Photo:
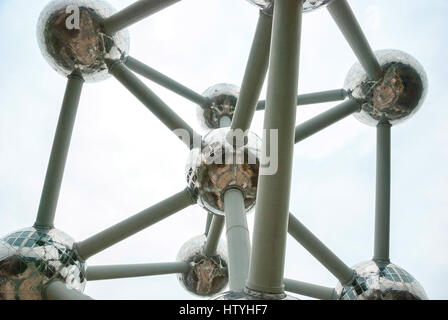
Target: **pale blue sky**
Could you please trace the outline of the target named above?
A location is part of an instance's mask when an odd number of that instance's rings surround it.
[[[392,182],[391,260],[416,276],[432,299],[447,299],[446,279],[448,275],[448,196],[448,144],[446,75],[448,71],[445,56],[448,25],[446,17],[447,0],[350,0],[351,4],[374,49],[398,49],[408,52],[420,61],[428,74],[430,87],[426,103],[413,118],[393,129]],[[184,170],[188,151],[154,116],[113,79],[86,85],[83,92],[56,218],[57,227],[81,240],[169,196],[185,187]],[[0,0],[0,29],[3,40],[0,52],[0,196],[0,235],[31,225],[34,221],[66,80],[51,69],[40,54],[35,37],[37,18],[47,0]],[[291,211],[350,266],[369,259],[373,252],[375,130],[350,117],[297,146],[295,150]],[[181,2],[130,28],[131,42],[130,54],[162,72],[200,92],[214,84],[224,82],[240,85],[259,11],[244,0],[182,0]],[[300,93],[340,88],[355,57],[324,8],[304,17],[299,88]],[[184,241],[203,232],[206,213],[196,205],[132,237],[92,258],[88,264],[144,263],[173,261]],[[86,293],[98,299],[173,299],[192,298],[178,283],[175,276],[167,276],[88,283]],[[293,240],[288,238],[286,277],[334,287],[336,279]],[[200,130],[193,104],[145,80],[167,103],[196,129]],[[299,123],[331,107],[333,103],[299,108],[297,118]],[[264,115],[259,112],[254,120],[254,129],[259,133]],[[109,1],[118,9],[130,4],[131,0]],[[251,227],[254,213],[248,216]]]

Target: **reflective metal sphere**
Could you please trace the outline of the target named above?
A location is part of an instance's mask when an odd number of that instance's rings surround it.
[[[399,266],[388,262],[373,261],[369,261],[356,265],[354,269],[357,275],[355,279],[348,285],[342,286],[339,282],[335,289],[336,299],[343,300],[426,300],[428,299],[424,290],[420,284],[407,272]]]
[[[39,18],[37,29],[37,36],[40,49],[47,62],[60,74],[67,76],[76,71],[85,81],[90,82],[102,80],[109,76],[106,61],[123,59],[129,50],[129,36],[126,30],[120,31],[113,35],[107,35],[104,30],[103,20],[115,13],[115,9],[106,2],[99,0],[56,0],[49,3],[43,10]],[[77,12],[79,12],[79,24],[76,25]]]
[[[197,115],[201,125],[205,130],[221,128],[222,126],[220,122],[223,117],[227,117],[231,122],[235,110],[240,89],[236,86],[231,84],[217,84],[207,89],[202,95],[209,99],[209,104],[205,106],[197,106]]]
[[[357,119],[366,124],[375,126],[381,121],[387,121],[393,125],[400,123],[409,118],[418,111],[425,99],[427,92],[427,76],[422,66],[411,56],[403,52],[395,50],[382,50],[375,53],[384,72],[383,78],[378,81],[371,81],[360,64],[356,63],[350,70],[346,79],[344,87],[349,93],[354,98],[367,101],[363,104],[361,112],[354,114]]]
[[[334,0],[303,0],[303,12],[309,12],[326,5],[333,1]],[[274,0],[247,0],[250,2],[261,8],[262,10],[268,14],[272,14],[273,10]]]
[[[234,148],[233,144],[229,143],[227,138],[230,133],[230,129],[223,128],[210,131],[203,139],[202,144],[202,151],[199,147],[191,150],[189,159],[186,169],[186,174],[188,186],[193,194],[197,196],[199,205],[212,213],[220,215],[224,215],[224,192],[230,188],[238,188],[243,192],[246,211],[249,211],[255,204],[257,190],[261,150],[261,141],[255,133],[248,132],[245,140],[243,132],[239,129],[234,132],[238,140],[241,135],[242,146]]]
[[[203,254],[203,249],[206,242],[205,234],[194,238],[185,243],[180,250],[176,260],[190,263],[191,267],[190,271],[184,274],[179,274],[178,278],[183,287],[190,292],[196,295],[203,296],[212,296],[218,293],[225,288],[228,282],[228,264],[227,253],[221,243],[218,246],[216,255],[212,257],[208,257]]]
[[[28,228],[13,233],[0,240],[0,300],[38,300],[42,299],[42,290],[49,281],[56,279],[62,281],[70,288],[83,291],[86,283],[86,277],[85,264],[79,258],[73,248],[74,240],[64,233],[58,230],[54,229],[47,231],[36,230],[35,228]]]

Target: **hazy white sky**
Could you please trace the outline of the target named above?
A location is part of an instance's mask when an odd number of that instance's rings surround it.
[[[430,87],[426,103],[413,118],[393,129],[392,180],[391,260],[411,273],[425,288],[431,299],[447,299],[448,292],[444,283],[448,275],[448,196],[448,138],[446,120],[448,116],[446,83],[447,65],[445,60],[448,4],[446,0],[351,0],[351,4],[374,49],[400,49],[416,57],[427,70]],[[85,85],[74,132],[56,219],[56,226],[79,241],[185,188],[184,172],[188,151],[157,119],[113,78],[99,83]],[[46,168],[66,81],[49,67],[39,52],[35,35],[38,16],[47,0],[0,0],[0,28],[3,40],[0,55],[0,235],[34,224]],[[375,130],[350,117],[296,146],[295,152],[291,211],[350,266],[369,259],[373,253],[375,150]],[[240,86],[259,11],[244,0],[184,0],[179,3],[131,27],[131,55],[199,92],[217,83],[226,82]],[[299,88],[299,93],[340,88],[355,57],[324,8],[304,16]],[[193,206],[91,258],[89,264],[147,263],[173,261],[185,241],[203,232],[207,213],[197,206]],[[194,299],[179,285],[175,275],[88,283],[86,293],[97,299]],[[285,275],[290,278],[333,287],[336,279],[293,240],[289,237]],[[144,81],[197,130],[201,131],[196,116],[195,105],[150,82]],[[299,123],[333,106],[333,104],[299,107],[297,119]],[[258,133],[262,127],[263,115],[261,111],[254,119],[253,128]],[[119,10],[133,0],[112,0],[112,4]],[[252,228],[254,213],[247,217]]]

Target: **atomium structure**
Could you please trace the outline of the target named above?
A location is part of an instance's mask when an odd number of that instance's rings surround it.
[[[288,292],[321,299],[375,300],[427,299],[424,289],[409,273],[391,262],[389,255],[390,224],[391,128],[414,115],[423,104],[427,90],[427,77],[421,65],[408,54],[395,50],[373,51],[346,0],[249,0],[259,8],[259,19],[241,88],[228,84],[213,85],[201,95],[142,63],[129,55],[129,37],[127,27],[181,0],[141,0],[118,12],[105,2],[98,0],[56,0],[49,3],[43,10],[38,22],[37,37],[43,56],[56,71],[68,79],[36,220],[33,226],[7,235],[0,240],[0,299],[92,299],[83,293],[86,282],[113,279],[177,273],[180,284],[192,294],[219,300],[294,299]],[[188,147],[190,154],[185,173],[186,185],[185,189],[137,214],[78,243],[53,226],[61,184],[83,83],[100,81],[109,77],[117,79]],[[377,130],[375,231],[373,259],[350,268],[302,224],[289,210],[293,145],[350,115]],[[326,7],[359,60],[348,73],[343,89],[306,94],[297,96],[302,14],[322,7]],[[86,261],[94,255],[195,203],[203,208],[207,216],[205,233],[190,240],[181,248],[175,262],[125,265],[87,266]],[[338,282],[334,289],[284,278],[286,234],[291,235],[336,277]],[[201,125],[210,131],[202,138],[137,77],[135,73],[171,90],[196,104]],[[295,122],[297,105],[343,101],[337,106],[297,126]],[[265,112],[264,124],[265,134],[262,140],[249,130],[256,110]],[[255,222],[252,241],[249,237],[246,215],[255,207]],[[266,102],[258,100],[266,77],[268,85]],[[219,243],[224,227],[226,231],[226,243]],[[277,155],[275,162],[266,152]]]

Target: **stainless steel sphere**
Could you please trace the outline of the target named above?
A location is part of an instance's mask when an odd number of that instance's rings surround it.
[[[261,141],[254,133],[248,132],[245,140],[243,131],[236,130],[234,133],[238,140],[242,140],[241,146],[234,148],[232,143],[229,143],[228,138],[230,133],[230,129],[223,128],[213,130],[203,137],[202,148],[195,148],[191,150],[189,159],[186,169],[187,184],[191,191],[197,198],[200,206],[213,213],[219,215],[224,215],[224,192],[230,188],[238,188],[243,192],[246,212],[252,209],[255,204],[257,190],[261,150]],[[240,132],[241,139],[237,137]]]
[[[334,0],[303,0],[303,12],[309,12],[326,5],[333,1]],[[263,11],[269,14],[272,14],[273,10],[274,2],[274,0],[247,0],[250,2],[261,8]]]
[[[217,84],[207,89],[202,95],[209,99],[208,105],[197,107],[197,115],[201,125],[205,130],[216,129],[222,127],[228,127],[233,117],[240,89],[236,86],[231,84]],[[229,120],[224,122],[223,120]]]
[[[106,2],[99,0],[56,0],[50,2],[43,10],[39,18],[37,29],[37,36],[40,49],[47,62],[60,74],[67,76],[75,72],[82,76],[85,81],[90,82],[103,80],[109,76],[108,69],[106,62],[116,60],[123,59],[129,50],[129,38],[128,31],[124,30],[111,35],[105,33],[103,20],[115,13],[115,9]],[[77,26],[75,18],[79,11],[79,23]]]
[[[13,233],[0,240],[0,300],[42,300],[42,290],[49,281],[57,279],[63,282],[70,288],[83,291],[86,283],[86,277],[85,264],[79,258],[73,248],[74,240],[64,233],[58,230],[54,229],[47,231],[36,230],[35,228],[31,227]]]
[[[227,286],[228,280],[228,262],[227,253],[221,242],[218,246],[217,251],[215,256],[210,257],[203,255],[203,249],[206,242],[205,234],[194,238],[186,242],[181,248],[176,259],[191,264],[191,269],[186,273],[178,275],[178,278],[183,287],[190,292],[199,296],[212,296],[217,294]]]
[[[348,285],[342,285],[339,282],[335,289],[336,299],[343,300],[428,300],[427,295],[422,287],[410,274],[400,267],[390,262],[370,261],[356,265],[354,268],[356,275],[355,279]]]
[[[354,114],[357,119],[366,124],[375,126],[381,121],[386,121],[393,125],[403,122],[417,112],[423,103],[427,93],[427,77],[425,71],[418,61],[409,55],[403,52],[395,50],[382,50],[375,53],[382,68],[384,73],[383,77],[377,81],[371,81],[360,64],[356,63],[349,72],[346,78],[344,86],[352,97],[365,101],[360,112]]]

